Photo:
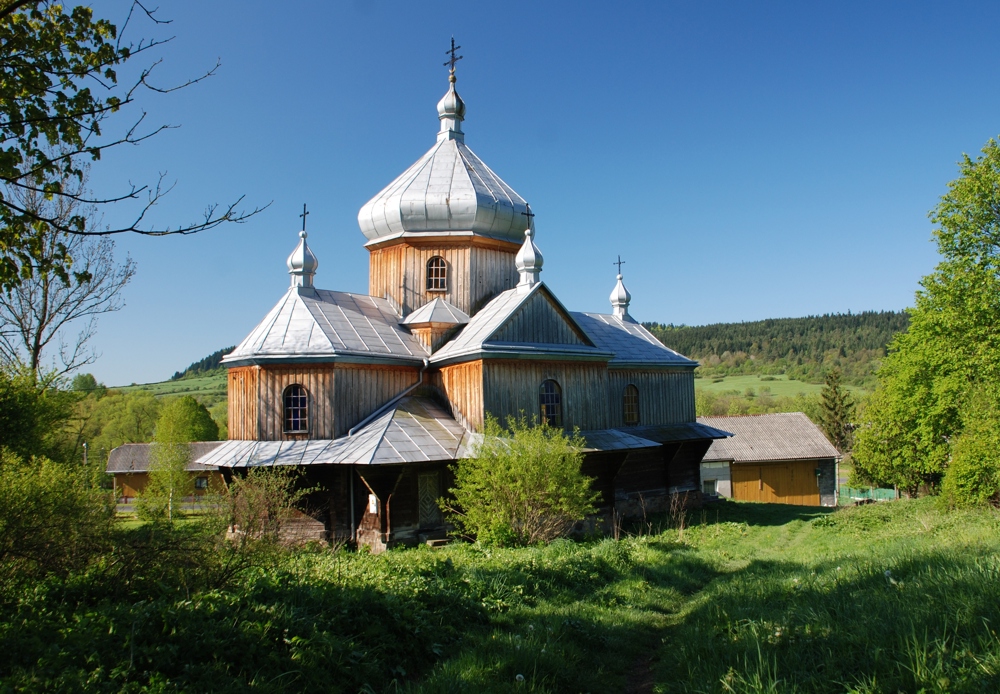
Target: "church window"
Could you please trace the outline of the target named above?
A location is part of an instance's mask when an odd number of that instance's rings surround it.
[[[561,398],[561,391],[560,387],[556,381],[550,379],[542,382],[539,393],[539,400],[541,420],[543,424],[556,427],[562,427]]]
[[[301,384],[292,384],[285,389],[283,395],[284,433],[306,433],[308,429],[308,392]]]
[[[439,256],[434,256],[427,262],[427,291],[443,291],[447,290],[447,265],[445,259]]]
[[[638,388],[634,385],[630,384],[625,387],[623,395],[623,400],[624,422],[626,426],[634,426],[638,425],[640,421],[639,400],[639,393]]]

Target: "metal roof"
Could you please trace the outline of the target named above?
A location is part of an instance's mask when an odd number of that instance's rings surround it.
[[[124,473],[143,473],[149,471],[152,451],[155,444],[147,443],[127,443],[114,448],[109,454],[106,470],[107,474]],[[195,462],[220,446],[225,442],[196,442],[189,444],[191,462],[184,468],[189,471],[215,470],[215,466],[209,466]]]
[[[826,438],[822,432],[803,412],[723,417],[699,417],[698,422],[708,426],[721,428],[733,433],[731,438],[715,441],[704,458],[704,462],[717,461],[730,461],[741,463],[840,457],[840,453]]]
[[[467,324],[470,320],[470,316],[444,299],[436,298],[434,300],[410,313],[401,323],[407,325],[426,323],[444,323],[456,325]]]
[[[302,358],[333,358],[339,356],[400,359],[410,362],[420,362],[428,353],[417,339],[398,325],[400,319],[387,300],[364,295],[292,286],[264,319],[222,362],[229,363],[247,360]]]
[[[670,443],[704,439],[721,439],[730,435],[728,431],[722,430],[703,423],[699,420],[698,422],[688,422],[665,425],[649,425],[633,427],[626,427],[619,430],[628,434],[660,443]]]
[[[609,363],[610,367],[631,365],[642,366],[676,366],[695,367],[698,363],[666,347],[640,324],[608,314],[573,312],[572,316],[580,326],[590,337],[595,345],[602,350],[612,352],[614,356]]]
[[[404,172],[362,207],[358,215],[358,222],[363,234],[372,242],[411,232],[471,231],[486,236],[520,243],[525,229],[526,202],[459,139],[443,138]]]
[[[608,429],[606,430],[593,430],[579,432],[586,442],[585,451],[610,451],[657,447],[661,444],[617,429]]]

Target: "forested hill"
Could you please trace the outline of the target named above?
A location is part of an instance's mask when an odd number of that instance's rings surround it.
[[[206,357],[189,365],[184,371],[175,372],[170,380],[177,380],[189,376],[205,373],[219,368],[222,358],[227,354],[235,349],[235,345],[227,348],[220,349]]]
[[[701,326],[677,326],[648,323],[644,324],[658,339],[671,348],[702,363],[700,372],[703,376],[747,374],[787,374],[790,378],[810,382],[821,382],[831,368],[840,368],[845,383],[870,387],[874,381],[873,372],[885,355],[886,347],[895,334],[908,327],[908,315],[903,312],[887,311],[873,312],[836,314],[735,323],[723,323]]]

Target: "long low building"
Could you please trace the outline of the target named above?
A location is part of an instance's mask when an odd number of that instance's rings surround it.
[[[129,503],[142,493],[149,481],[154,445],[147,443],[127,443],[114,448],[109,455],[106,473],[112,475],[115,494],[122,502]],[[216,466],[199,463],[198,459],[209,454],[224,442],[198,442],[189,444],[191,462],[185,466],[193,481],[192,489],[195,496],[202,496],[222,483],[222,478]]]
[[[731,438],[715,439],[701,462],[701,492],[739,500],[810,506],[837,506],[837,467],[841,454],[827,439],[821,430],[802,412],[740,416],[698,417],[698,423],[732,433]]]

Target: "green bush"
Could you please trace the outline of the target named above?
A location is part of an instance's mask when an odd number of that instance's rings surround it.
[[[63,575],[86,566],[90,561],[110,547],[112,525],[114,518],[114,501],[109,493],[89,486],[82,471],[44,458],[25,459],[6,449],[0,449],[0,580],[4,583],[54,574]]]
[[[595,511],[594,505],[600,495],[591,489],[591,479],[581,474],[582,452],[585,442],[577,431],[568,437],[561,429],[530,423],[523,417],[508,419],[505,430],[494,417],[487,417],[483,439],[475,451],[475,457],[459,461],[455,467],[455,487],[449,490],[454,499],[454,505],[442,500],[442,507],[462,533],[483,543],[503,546],[532,544],[549,541],[567,534],[575,523]]]
[[[951,446],[951,457],[942,482],[942,493],[948,503],[954,506],[979,506],[991,503],[995,505],[1000,501],[1000,414],[993,398],[983,393],[976,393],[963,412],[963,433],[954,439]]]

